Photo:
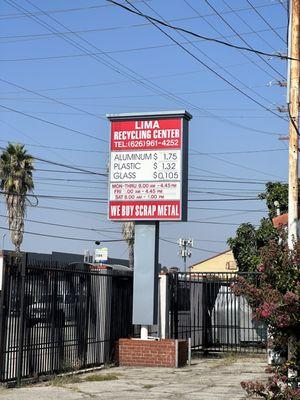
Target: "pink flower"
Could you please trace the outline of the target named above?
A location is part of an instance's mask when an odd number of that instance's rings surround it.
[[[260,272],[264,272],[265,271],[265,267],[262,263],[258,268],[259,273]]]
[[[270,316],[270,312],[266,310],[264,310],[261,312],[261,316],[265,318],[268,318]]]
[[[297,302],[299,302],[299,296],[297,294],[290,291],[288,291],[284,296],[284,300],[286,304],[291,305]]]

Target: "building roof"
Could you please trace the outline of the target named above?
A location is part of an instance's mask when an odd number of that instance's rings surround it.
[[[195,266],[205,262],[213,259],[220,256],[221,255],[225,254],[232,251],[231,249],[228,249],[224,251],[208,258],[198,262],[190,266],[189,268],[191,268]]]
[[[281,228],[279,227],[286,226],[288,223],[288,213],[277,216],[273,218],[272,219],[273,226],[276,228]]]

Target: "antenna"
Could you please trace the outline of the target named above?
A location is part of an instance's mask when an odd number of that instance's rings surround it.
[[[190,239],[180,238],[178,241],[179,246],[180,248],[178,254],[181,258],[182,257],[184,264],[184,272],[186,272],[186,263],[187,257],[191,257],[192,254],[190,248],[194,247],[193,246],[193,239],[189,238]]]

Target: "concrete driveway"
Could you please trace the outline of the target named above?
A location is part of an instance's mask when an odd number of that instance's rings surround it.
[[[112,399],[127,400],[162,400],[166,399],[195,400],[223,399],[229,400],[246,399],[246,394],[239,384],[244,380],[263,380],[267,378],[264,372],[266,365],[266,356],[248,355],[244,357],[233,355],[229,355],[222,358],[216,359],[209,358],[193,359],[192,365],[181,369],[155,368],[116,367],[86,374],[58,377],[48,383],[37,384],[16,389],[0,388],[0,399],[5,400],[94,400],[103,399],[108,400]]]

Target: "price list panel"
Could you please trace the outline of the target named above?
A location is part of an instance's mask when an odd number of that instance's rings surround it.
[[[112,152],[111,155],[110,164],[111,182],[118,182],[121,180],[131,182],[138,181],[142,182],[161,181],[176,181],[180,180],[181,170],[181,150],[167,150],[165,151],[154,151],[118,152]]]
[[[110,175],[110,184],[109,219],[114,220],[181,220],[182,214],[182,182],[183,168],[182,157],[183,135],[182,118],[160,119],[124,121],[112,121],[111,130]]]

